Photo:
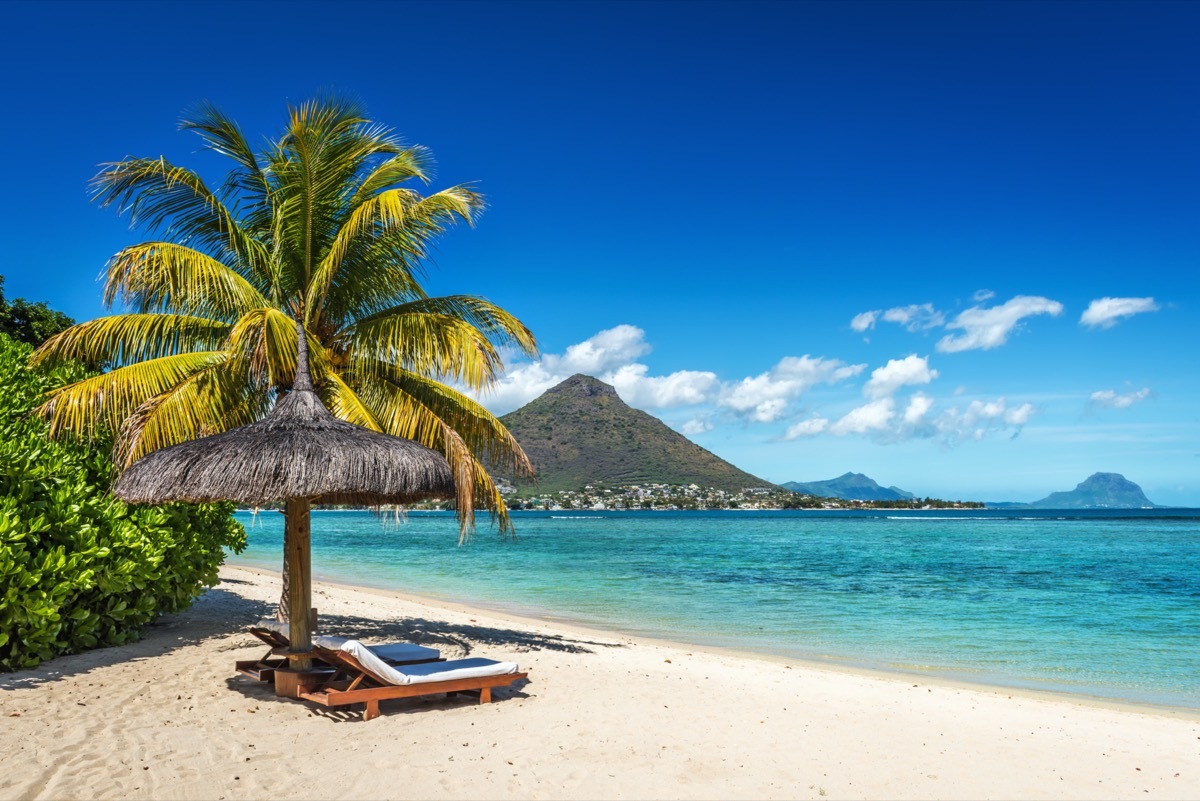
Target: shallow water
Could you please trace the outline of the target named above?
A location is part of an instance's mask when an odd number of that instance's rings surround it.
[[[470,545],[457,547],[457,523],[449,513],[409,513],[403,520],[362,511],[316,511],[312,523],[314,576],[332,581],[402,591],[684,642],[925,674],[990,684],[1073,693],[1139,703],[1200,708],[1200,510],[1141,510],[1108,512],[959,511],[907,512],[515,512],[518,540],[504,541],[484,524]],[[277,571],[281,563],[283,520],[278,512],[236,515],[250,534],[248,550],[228,561]]]

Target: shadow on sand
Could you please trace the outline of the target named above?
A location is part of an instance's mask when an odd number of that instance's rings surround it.
[[[217,586],[202,594],[188,610],[172,615],[165,615],[143,629],[141,639],[135,642],[56,657],[43,663],[36,668],[0,675],[0,690],[30,688],[87,672],[117,661],[134,661],[148,659],[181,648],[219,639],[218,650],[233,652],[261,645],[247,630],[248,626],[260,619],[274,615],[275,604],[247,598],[233,591]],[[620,643],[598,641],[503,628],[466,624],[453,624],[447,621],[425,618],[372,619],[353,615],[321,615],[317,632],[373,642],[412,642],[439,648],[445,657],[452,659],[472,655],[478,647],[485,657],[491,651],[524,652],[550,650],[572,653],[592,653],[597,648],[623,647]],[[250,582],[232,578],[222,578],[221,584],[245,584]],[[273,690],[268,683],[265,691],[274,699]]]

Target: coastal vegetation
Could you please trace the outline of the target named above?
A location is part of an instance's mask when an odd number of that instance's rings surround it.
[[[682,485],[651,482],[642,484],[622,485],[596,481],[579,490],[540,491],[535,489],[519,491],[509,485],[500,485],[509,510],[565,510],[664,511],[690,510],[885,509],[976,509],[985,507],[984,502],[940,499],[930,497],[893,500],[857,499],[810,495],[779,488],[751,487],[733,491],[695,485]],[[437,500],[409,506],[413,509],[434,510],[449,508]]]
[[[161,613],[183,610],[207,586],[215,585],[226,547],[238,553],[245,545],[245,531],[231,516],[232,504],[174,504],[158,507],[129,507],[107,492],[112,478],[111,437],[99,429],[91,439],[52,441],[46,423],[32,414],[47,392],[58,386],[87,380],[88,375],[79,363],[63,363],[51,369],[30,370],[26,365],[32,348],[0,333],[0,483],[0,670],[26,669],[54,656],[138,639],[142,627]]]
[[[0,275],[0,332],[20,342],[37,346],[48,338],[66,329],[74,324],[74,320],[62,312],[49,308],[46,303],[29,301],[23,298],[16,298],[11,301],[6,299],[3,287],[4,283],[4,276]]]
[[[430,297],[420,283],[431,246],[451,225],[474,222],[485,202],[470,185],[457,185],[424,196],[410,186],[429,183],[433,159],[426,148],[406,145],[390,130],[371,121],[355,103],[331,97],[289,107],[285,129],[261,151],[254,150],[238,125],[213,106],[203,105],[182,121],[181,128],[199,135],[206,148],[230,159],[230,171],[219,188],[212,188],[197,172],[159,158],[131,158],[105,165],[92,184],[96,201],[130,213],[131,224],[156,238],[123,249],[108,262],[103,299],[129,311],[76,325],[50,338],[34,355],[34,363],[52,365],[74,360],[108,369],[55,390],[41,409],[54,437],[89,436],[112,430],[119,469],[158,449],[260,420],[295,376],[298,347],[297,320],[304,328],[316,391],[333,416],[375,431],[413,439],[444,454],[454,470],[463,532],[471,530],[476,505],[494,512],[508,526],[506,508],[485,463],[517,477],[532,471],[526,455],[502,423],[459,388],[478,391],[490,386],[502,369],[501,346],[536,356],[535,337],[516,317],[484,299],[468,295]]]

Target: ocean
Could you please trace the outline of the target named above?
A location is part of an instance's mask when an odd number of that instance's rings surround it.
[[[504,541],[483,519],[474,539],[458,547],[456,521],[450,513],[411,512],[401,518],[364,511],[315,511],[312,520],[312,564],[315,578],[408,593],[695,645],[724,647],[785,657],[1145,704],[1200,709],[1200,510],[1158,509],[1109,511],[952,510],[902,511],[513,512],[518,537]],[[282,561],[283,515],[236,513],[248,531],[249,547],[228,563],[278,571]]]

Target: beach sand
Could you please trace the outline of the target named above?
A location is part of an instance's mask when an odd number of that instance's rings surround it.
[[[495,692],[495,703],[482,706],[462,696],[384,701],[381,718],[363,723],[360,706],[334,710],[275,697],[271,687],[234,673],[234,660],[255,658],[266,649],[244,627],[273,611],[279,588],[278,577],[226,566],[220,583],[185,613],[163,618],[138,643],[58,658],[31,671],[0,675],[0,798],[208,799],[327,798],[566,799],[935,798],[939,799],[1200,798],[1200,716],[1186,711],[1142,710],[894,675],[878,675],[645,640],[379,592],[317,583],[313,592],[323,631],[378,641],[407,639],[439,647],[449,659],[466,654],[519,662],[530,682]]]

